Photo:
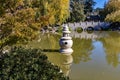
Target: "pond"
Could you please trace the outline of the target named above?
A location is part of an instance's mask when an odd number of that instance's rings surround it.
[[[48,34],[40,35],[38,40],[30,43],[29,46],[36,48],[38,48],[43,49],[45,53],[48,57],[48,60],[54,64],[54,65],[58,65],[61,69],[61,70],[64,74],[65,75],[70,77],[70,80],[120,80],[120,32],[97,32],[89,33],[85,32],[83,33],[79,33],[73,32],[71,35],[74,43],[72,49],[73,47],[74,52],[70,55],[65,55],[61,54],[58,52],[60,47],[59,46],[59,42],[60,36],[58,35]]]

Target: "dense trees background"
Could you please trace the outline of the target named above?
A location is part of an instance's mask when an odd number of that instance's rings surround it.
[[[84,6],[80,1],[76,0],[71,0],[70,5],[70,16],[69,21],[74,22],[84,21],[85,17],[84,10]]]
[[[31,40],[35,38],[40,28],[45,26],[57,24],[56,23],[62,24],[60,23],[64,22],[69,15],[69,0],[36,0],[0,0],[0,51],[4,46],[9,45],[11,45],[15,43],[24,42],[28,42],[26,41]]]
[[[95,4],[94,0],[70,0],[70,16],[69,21],[75,22],[84,21],[86,17],[87,16],[88,16],[92,13],[93,9],[93,7]]]
[[[52,26],[56,24],[61,24],[64,22],[75,22],[84,21],[87,16],[92,15],[90,14],[94,11],[93,7],[95,4],[94,0],[55,0],[8,0],[0,0],[0,51],[4,46],[9,45],[11,45],[15,43],[26,42],[29,40],[33,40],[35,38],[39,31],[41,27],[48,26]],[[105,8],[103,9],[104,10],[100,9],[100,15],[105,18],[106,21],[113,22],[119,22],[120,20],[120,6],[119,8],[120,1],[118,0],[109,0],[108,3],[105,4]]]
[[[102,13],[102,16],[104,16],[105,20],[109,22],[120,22],[120,5],[119,7],[120,1],[118,0],[109,0],[108,3],[105,4],[105,8],[104,9],[101,13]]]
[[[88,14],[92,12],[94,8],[93,8],[96,3],[94,0],[83,0],[84,2],[83,1],[84,7],[84,13],[88,15],[90,15]]]

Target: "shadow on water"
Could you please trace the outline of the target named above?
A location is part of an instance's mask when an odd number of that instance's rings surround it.
[[[57,49],[42,49],[43,52],[51,52],[49,53],[55,52],[59,52],[59,50]]]

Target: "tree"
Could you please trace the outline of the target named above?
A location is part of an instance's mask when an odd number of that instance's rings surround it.
[[[116,11],[120,9],[120,5],[119,7],[120,1],[118,0],[110,0],[107,4],[105,8],[106,12],[109,14]]]
[[[106,21],[111,22],[120,22],[120,10],[119,10],[117,11],[116,11],[112,13],[107,15],[105,19]],[[116,27],[116,26],[115,25],[115,27]]]
[[[94,0],[85,0],[84,3],[84,12],[86,15],[92,12],[93,11],[93,7],[96,3],[95,4]]]
[[[45,26],[52,25],[57,24],[55,23],[60,23],[60,24],[66,20],[69,15],[69,0],[52,0],[54,1],[48,0],[8,0],[0,0],[0,51],[2,50],[4,46],[9,45],[11,45],[15,43],[27,42],[27,41],[35,39],[37,35],[40,28]]]
[[[34,38],[35,38],[36,32],[38,30],[40,23],[36,22],[35,21],[35,17],[34,19],[35,13],[35,12],[34,8],[28,7],[27,6],[23,1],[24,0],[14,0],[6,1],[8,0],[3,1],[1,0],[0,5],[1,9],[0,7],[0,11],[2,11],[1,15],[0,13],[1,17],[0,30],[1,30],[0,35],[0,49],[1,51],[3,47],[7,45],[11,45],[18,42],[18,43],[20,42],[24,42],[28,40],[30,40]]]
[[[75,22],[84,21],[85,17],[84,12],[84,7],[82,3],[80,1],[76,0],[71,0],[70,5],[70,16],[69,21]]]
[[[120,5],[119,7],[120,1],[118,0],[110,0],[106,5],[103,12],[104,14],[103,15],[107,18],[104,20],[112,22],[111,21],[113,22],[118,21],[120,21],[119,18],[120,13],[119,15]]]

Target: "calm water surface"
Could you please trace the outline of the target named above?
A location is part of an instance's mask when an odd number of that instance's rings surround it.
[[[85,32],[80,34],[79,34],[75,32],[70,35],[73,37],[74,46],[72,47],[74,51],[72,54],[73,55],[64,55],[59,53],[58,51],[60,47],[59,46],[59,42],[60,36],[56,35],[44,34],[46,35],[40,35],[40,36],[37,42],[36,41],[31,43],[30,46],[43,49],[46,54],[48,57],[49,61],[56,65],[58,65],[61,69],[65,75],[70,77],[70,80],[120,80],[120,32],[96,32],[89,34]]]

